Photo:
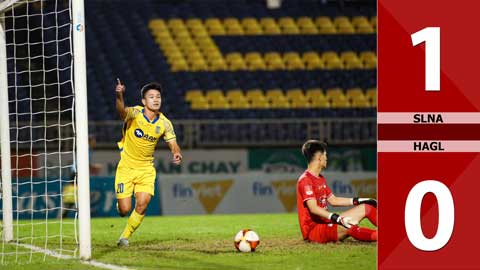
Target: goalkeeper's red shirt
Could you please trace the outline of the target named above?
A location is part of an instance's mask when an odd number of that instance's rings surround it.
[[[330,219],[325,219],[310,213],[306,204],[306,200],[312,199],[316,200],[318,206],[324,209],[328,210],[328,204],[327,199],[333,194],[327,185],[326,180],[322,175],[318,176],[313,175],[307,169],[299,178],[297,184],[297,204],[299,223],[302,233],[304,239],[307,239],[308,234],[313,227],[317,224],[331,223]]]

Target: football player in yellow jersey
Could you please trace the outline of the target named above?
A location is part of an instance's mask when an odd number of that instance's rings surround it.
[[[157,142],[161,137],[167,143],[173,156],[173,164],[180,165],[182,158],[180,148],[177,143],[173,127],[170,121],[160,112],[161,102],[161,85],[157,83],[150,83],[144,86],[141,90],[142,100],[143,106],[125,107],[123,96],[126,87],[117,78],[116,95],[116,108],[122,120],[124,120],[123,135],[122,139],[118,144],[121,154],[121,158],[117,168],[115,179],[115,188],[117,200],[117,205],[120,216],[124,217],[129,213],[132,207],[131,197],[135,193],[136,205],[129,218],[127,225],[118,242],[118,246],[128,246],[128,239],[141,223],[144,217],[146,209],[154,193],[155,186],[156,172],[153,163],[153,155]]]

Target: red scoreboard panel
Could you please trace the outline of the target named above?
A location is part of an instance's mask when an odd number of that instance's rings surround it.
[[[480,71],[480,24],[476,19],[480,17],[480,1],[392,0],[378,0],[378,172],[379,218],[378,269],[480,269],[480,255],[479,250],[480,238],[478,206],[480,201]]]

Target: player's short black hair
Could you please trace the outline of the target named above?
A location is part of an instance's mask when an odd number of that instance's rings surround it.
[[[317,152],[320,152],[322,155],[327,149],[327,144],[318,140],[309,140],[303,144],[302,149],[302,153],[303,155],[306,159],[307,163],[310,163],[312,159]]]
[[[162,87],[160,83],[156,82],[152,82],[143,86],[141,90],[141,94],[142,98],[145,98],[145,95],[148,90],[152,90],[152,89],[156,90],[160,92],[161,95],[162,91]]]

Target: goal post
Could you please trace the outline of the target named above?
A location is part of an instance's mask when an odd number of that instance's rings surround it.
[[[1,187],[2,203],[3,241],[8,242],[13,241],[13,223],[12,200],[11,169],[10,136],[8,90],[7,61],[5,24],[3,18],[0,18],[0,133],[1,167]]]
[[[0,264],[34,262],[36,253],[44,261],[51,254],[87,260],[91,258],[91,243],[88,124],[84,0],[6,0],[0,2],[0,135],[1,181],[0,194],[2,218],[0,256]]]
[[[82,147],[77,147],[77,171],[78,191],[79,213],[80,258],[84,259],[90,259],[91,255],[90,214],[89,170],[88,135],[88,121],[86,76],[85,31],[85,26],[84,5],[83,0],[74,0],[72,3],[73,25],[73,37],[75,98],[76,132],[77,144]]]

